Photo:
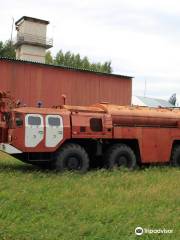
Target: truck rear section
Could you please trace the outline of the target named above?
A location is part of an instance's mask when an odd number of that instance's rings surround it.
[[[76,170],[82,172],[87,171],[90,164],[95,162],[100,158],[104,166],[111,169],[115,167],[126,167],[130,169],[135,168],[138,164],[161,163],[171,163],[176,166],[180,166],[180,110],[154,109],[118,106],[106,104],[98,104],[94,106],[85,107],[71,106],[62,106],[51,108],[10,107],[5,105],[1,96],[0,127],[0,149],[5,152],[12,155],[25,162],[42,166],[51,166],[61,171],[66,170]]]

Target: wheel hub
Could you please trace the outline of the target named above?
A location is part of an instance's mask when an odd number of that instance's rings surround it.
[[[120,166],[118,167],[123,166],[127,166],[128,159],[126,159],[128,158],[123,155],[122,155],[118,157],[116,162],[117,166]]]
[[[78,170],[80,167],[80,162],[78,158],[74,157],[69,157],[71,158],[68,158],[66,162],[66,166],[68,169],[69,170]]]

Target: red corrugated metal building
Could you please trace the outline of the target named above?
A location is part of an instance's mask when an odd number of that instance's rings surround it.
[[[13,97],[20,100],[22,104],[26,104],[28,106],[36,106],[38,101],[42,101],[44,107],[49,107],[56,105],[63,104],[63,100],[62,95],[66,95],[66,104],[77,105],[88,105],[101,102],[108,102],[123,105],[128,105],[131,103],[132,87],[132,77],[94,72],[85,70],[43,64],[4,58],[0,58],[0,90],[9,91]]]

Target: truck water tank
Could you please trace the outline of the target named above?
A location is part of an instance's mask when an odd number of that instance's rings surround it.
[[[157,126],[168,127],[178,127],[178,123],[180,120],[180,110],[166,109],[160,108],[156,109],[154,108],[140,107],[122,106],[106,104],[96,104],[95,106],[100,108],[111,115],[112,117],[112,121],[114,125],[143,126]]]

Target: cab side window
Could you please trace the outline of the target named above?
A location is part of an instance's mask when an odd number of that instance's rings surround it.
[[[23,119],[22,114],[18,113],[16,113],[15,116],[15,122],[17,127],[22,127],[23,125]]]
[[[102,119],[100,118],[91,118],[90,121],[90,129],[94,132],[101,132],[103,129],[102,123]]]

